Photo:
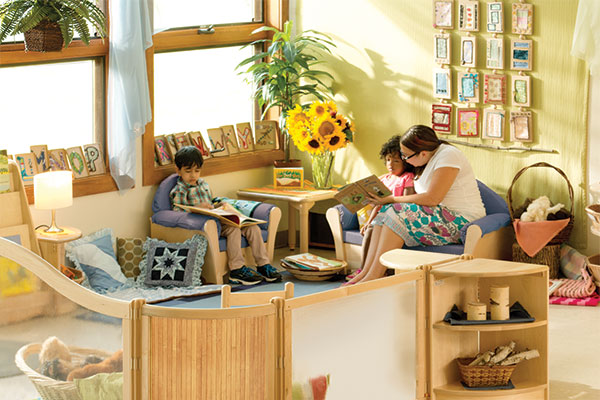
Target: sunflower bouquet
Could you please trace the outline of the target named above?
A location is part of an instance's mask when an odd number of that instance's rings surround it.
[[[298,105],[289,111],[286,120],[287,131],[297,148],[302,151],[306,151],[311,155],[314,185],[318,188],[328,188],[332,186],[331,170],[334,160],[335,151],[346,146],[353,141],[354,128],[351,122],[343,115],[337,111],[337,105],[333,102],[326,102],[316,101],[305,107]]]

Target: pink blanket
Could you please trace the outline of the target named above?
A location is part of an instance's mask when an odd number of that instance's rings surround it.
[[[529,257],[533,257],[564,228],[569,224],[569,219],[556,220],[550,221],[528,222],[524,222],[519,219],[515,219],[513,223],[516,239],[518,243],[523,250]]]

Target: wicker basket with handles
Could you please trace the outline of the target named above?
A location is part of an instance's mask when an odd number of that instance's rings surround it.
[[[507,385],[517,364],[504,366],[500,365],[488,366],[469,366],[468,364],[475,359],[471,357],[472,358],[458,358],[457,361],[462,382],[469,387],[490,387]]]
[[[15,356],[15,361],[16,365],[30,380],[40,395],[43,400],[82,400],[79,392],[74,382],[56,380],[41,374],[29,366],[26,361],[29,356],[38,355],[42,346],[40,343],[33,343],[24,346],[19,349]],[[111,356],[112,353],[96,349],[91,349],[69,346],[73,364],[81,364],[88,355],[95,355],[106,358]]]

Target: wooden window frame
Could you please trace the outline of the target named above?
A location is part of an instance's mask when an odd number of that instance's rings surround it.
[[[147,50],[146,55],[148,78],[152,112],[154,116],[154,54],[167,51],[199,49],[232,45],[243,45],[255,40],[266,38],[270,36],[265,31],[252,36],[251,32],[262,26],[271,26],[281,30],[289,15],[289,0],[263,0],[263,22],[216,26],[214,34],[204,35],[197,34],[197,29],[183,29],[161,32],[153,36],[153,46]],[[202,176],[218,174],[267,166],[272,164],[274,160],[283,158],[283,150],[277,150],[243,153],[226,157],[206,159],[202,169]],[[143,186],[158,184],[166,177],[176,171],[173,164],[162,166],[156,166],[154,162],[154,118],[146,127],[142,140]],[[276,118],[277,114],[272,114],[269,118]]]

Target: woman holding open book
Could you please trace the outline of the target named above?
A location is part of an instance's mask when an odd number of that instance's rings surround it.
[[[406,246],[439,246],[459,242],[461,228],[468,223],[484,216],[485,210],[471,165],[460,150],[437,137],[436,133],[429,126],[415,125],[407,130],[400,140],[401,158],[415,168],[414,186],[416,194],[397,196],[392,195],[381,199],[372,197],[371,203],[383,206],[372,222],[373,228],[370,241],[363,241],[363,271],[345,284],[352,284],[382,277],[386,269],[379,261],[380,256],[390,250]]]

